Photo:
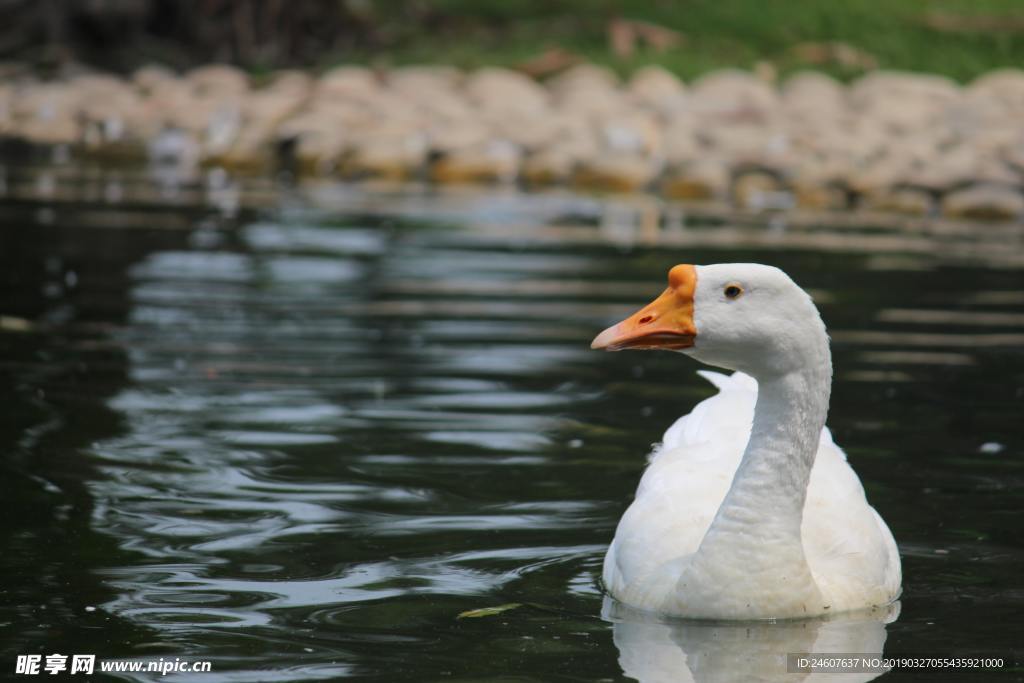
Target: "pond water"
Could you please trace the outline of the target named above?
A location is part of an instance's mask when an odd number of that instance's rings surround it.
[[[1022,680],[1024,469],[1024,228],[901,221],[729,220],[668,210],[650,200],[612,200],[499,190],[451,191],[232,181],[216,173],[183,185],[147,174],[66,166],[5,172],[0,188],[0,476],[5,504],[0,539],[4,668],[20,653],[95,653],[99,659],[210,659],[213,671],[195,680],[565,681],[784,680],[785,653],[821,649],[935,656],[994,654],[1019,664],[984,677]],[[756,260],[781,266],[814,295],[832,335],[836,376],[829,424],[899,543],[906,578],[899,613],[793,624],[654,623],[605,605],[597,582],[604,550],[643,470],[646,452],[669,424],[714,390],[696,375],[697,363],[674,354],[597,353],[588,348],[594,334],[659,293],[670,265]],[[885,680],[934,680],[934,670],[886,673]],[[464,611],[519,604],[486,616],[457,618]],[[126,680],[157,680],[157,674],[122,675]]]

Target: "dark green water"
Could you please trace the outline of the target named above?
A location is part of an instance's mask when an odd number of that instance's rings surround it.
[[[325,184],[289,188],[251,182],[241,189],[215,176],[192,187],[140,175],[68,168],[3,174],[0,199],[0,413],[0,570],[4,676],[13,676],[16,653],[95,653],[99,659],[211,659],[214,672],[191,679],[217,681],[360,679],[386,681],[793,680],[764,663],[825,641],[848,653],[884,637],[886,653],[937,656],[992,654],[1021,662],[1024,472],[1024,228],[983,226],[727,225],[669,214],[652,227],[650,206],[515,192],[385,193]],[[588,350],[593,334],[658,294],[671,264],[744,260],[778,264],[815,295],[832,335],[836,373],[830,425],[900,545],[905,579],[899,618],[890,624],[660,625],[604,609],[597,582],[603,553],[638,481],[650,443],[712,389],[695,375],[695,362],[672,354],[602,354]],[[1024,678],[1020,668],[959,674],[961,680]],[[523,606],[492,616],[456,619],[463,611],[511,603]],[[896,671],[884,680],[937,680],[956,673]]]

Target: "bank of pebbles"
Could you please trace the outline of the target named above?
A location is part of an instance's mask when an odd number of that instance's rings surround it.
[[[1024,70],[995,70],[964,86],[936,75],[876,71],[846,85],[820,73],[800,72],[774,85],[740,70],[720,70],[686,84],[664,69],[647,66],[623,81],[604,68],[581,64],[542,82],[508,69],[486,68],[470,72],[444,67],[407,67],[384,71],[344,65],[317,76],[297,71],[278,71],[256,84],[244,72],[226,65],[209,65],[181,74],[151,65],[125,77],[86,72],[56,80],[42,80],[9,66],[0,76],[0,137],[79,155],[266,172],[285,162],[304,173],[352,178],[418,179],[441,183],[521,183],[533,186],[560,185],[624,192],[645,191],[676,199],[725,201],[745,210],[857,209],[973,219],[1018,220],[1024,215]]]

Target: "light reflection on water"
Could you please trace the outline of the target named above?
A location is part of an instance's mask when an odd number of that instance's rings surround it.
[[[770,655],[824,644],[850,652],[879,649],[947,655],[953,643],[970,651],[1016,648],[1005,630],[1019,621],[1024,598],[1015,588],[1022,485],[1020,411],[1024,383],[1021,226],[985,230],[954,226],[775,226],[672,220],[650,226],[650,205],[610,204],[565,195],[377,193],[324,184],[292,189],[219,185],[213,211],[198,190],[175,195],[176,214],[159,197],[127,188],[113,207],[60,173],[48,181],[45,200],[58,208],[46,221],[62,245],[53,280],[73,266],[81,282],[73,291],[36,301],[34,271],[10,283],[7,307],[69,321],[22,343],[8,335],[14,406],[57,436],[15,448],[9,471],[51,483],[88,522],[65,555],[45,549],[63,511],[24,530],[15,515],[7,577],[36,562],[50,591],[67,575],[82,579],[107,622],[90,635],[102,657],[170,655],[212,659],[217,680],[312,680],[350,676],[391,681],[519,676],[518,680],[688,680],[776,679]],[[904,549],[906,582],[903,615],[885,631],[886,617],[734,629],[662,624],[603,611],[597,580],[604,549],[639,477],[647,447],[680,414],[709,392],[686,359],[652,354],[595,354],[588,349],[593,333],[660,291],[665,271],[678,261],[760,260],[780,265],[816,295],[834,339],[837,377],[830,425]],[[6,241],[33,222],[39,203],[13,182]],[[61,629],[75,631],[75,599],[66,596],[35,629],[43,646]],[[12,266],[53,257],[42,240],[9,251]],[[455,619],[464,610],[515,602],[524,605],[494,618]],[[44,452],[57,454],[52,465],[24,465]],[[997,454],[978,452],[988,442],[1001,446]]]
[[[860,652],[871,659],[884,651],[887,624],[897,620],[900,610],[899,602],[884,608],[823,619],[782,621],[777,623],[701,621],[658,621],[632,611],[605,597],[601,616],[613,622],[614,642],[620,654],[619,663],[627,677],[648,683],[669,683],[691,681],[761,681],[780,680],[865,682],[880,677],[886,670],[791,672],[791,666],[800,664],[790,659],[796,656],[810,657],[819,653],[845,654],[848,658]]]

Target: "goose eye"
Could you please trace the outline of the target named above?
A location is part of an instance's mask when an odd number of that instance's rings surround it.
[[[743,293],[743,289],[738,285],[734,284],[730,284],[725,287],[724,292],[725,296],[729,299],[736,299]]]

